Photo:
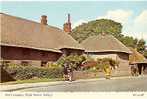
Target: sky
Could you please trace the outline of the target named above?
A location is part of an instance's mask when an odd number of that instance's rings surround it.
[[[62,29],[63,28],[63,24],[67,21],[67,15],[69,12],[71,16],[72,28],[73,28],[83,23],[94,20],[104,18],[111,19],[117,22],[119,22],[123,25],[122,34],[129,36],[134,36],[132,37],[140,39],[142,38],[147,42],[147,1],[75,1],[61,1],[63,2],[55,1],[43,1],[45,2],[37,1],[28,1],[30,2],[24,1],[19,2],[14,1],[12,2],[8,1],[5,1],[1,2],[1,12],[4,13],[24,18],[35,21],[40,22],[40,16],[43,15],[47,15],[48,17],[48,24],[54,26],[58,27]]]

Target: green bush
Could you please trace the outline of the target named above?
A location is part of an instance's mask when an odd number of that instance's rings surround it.
[[[90,58],[86,59],[86,61],[82,64],[83,68],[83,70],[102,70],[107,67],[109,66],[113,68],[114,70],[117,65],[118,67],[119,62],[114,60],[110,58],[98,58],[96,61],[91,58]],[[88,60],[90,59],[91,61]]]
[[[63,67],[65,63],[68,63],[70,67],[74,69],[75,70],[79,70],[81,68],[81,64],[84,63],[82,62],[86,60],[85,56],[81,55],[68,55],[70,56],[63,57],[58,60],[57,64]]]
[[[86,70],[95,68],[96,70],[97,65],[98,65],[96,61],[90,60],[92,61],[87,60],[89,61],[85,60],[87,61],[83,62],[81,66],[82,66],[82,70]]]
[[[60,67],[56,68],[52,68],[42,67],[26,66],[7,66],[6,71],[13,77],[17,80],[23,80],[35,78],[50,78],[48,79],[55,78],[60,78],[62,77],[63,69],[64,68],[58,68]]]
[[[55,62],[49,62],[47,65],[48,68],[60,68],[63,67]]]
[[[115,66],[118,66],[119,62],[114,60],[111,58],[103,58],[102,61],[103,65],[108,65],[115,69]]]

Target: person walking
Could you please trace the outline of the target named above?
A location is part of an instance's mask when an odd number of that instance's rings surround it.
[[[64,71],[63,69],[64,74],[63,77],[64,75],[64,80],[67,81],[68,79],[68,64],[66,63],[64,63]]]
[[[105,62],[104,67],[105,78],[108,79],[110,79],[111,75],[111,68],[109,62]]]
[[[68,80],[72,82],[73,80],[73,70],[71,66],[69,66],[68,70],[67,68],[68,74]]]

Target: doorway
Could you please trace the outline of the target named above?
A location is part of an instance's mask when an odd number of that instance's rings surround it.
[[[138,65],[137,63],[139,75],[144,74],[146,74],[147,70],[147,64],[145,63],[139,63]]]
[[[142,73],[142,71],[143,65],[141,64],[137,64],[138,68],[139,75],[143,74]]]

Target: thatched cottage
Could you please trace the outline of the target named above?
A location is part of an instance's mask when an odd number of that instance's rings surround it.
[[[136,66],[138,69],[138,71],[140,75],[143,74],[147,74],[147,60],[142,54],[137,51],[137,49],[130,48],[130,49],[132,52],[132,53],[129,57],[130,66]]]
[[[101,58],[111,58],[119,62],[119,68],[117,69],[119,72],[119,74],[126,75],[128,75],[130,70],[129,65],[129,55],[131,52],[128,48],[117,39],[114,36],[106,34],[102,33],[104,34],[101,34],[97,36],[92,36],[83,41],[81,44],[85,49],[85,53],[90,56],[94,58],[94,59]]]
[[[1,46],[1,60],[10,60],[17,63],[37,65],[41,65],[45,64],[49,61],[55,61],[59,59],[62,55],[70,55],[71,53],[82,54],[83,50],[83,48],[69,35],[60,29],[56,27],[51,26],[47,24],[47,16],[45,16],[45,15],[41,17],[41,22],[39,23],[29,20],[14,16],[8,15],[9,14],[0,13],[0,18],[1,30],[0,28],[1,40],[0,44]]]

